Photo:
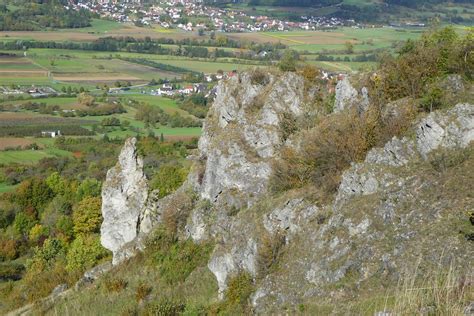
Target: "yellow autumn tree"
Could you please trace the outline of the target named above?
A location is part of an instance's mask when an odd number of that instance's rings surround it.
[[[74,232],[77,236],[86,235],[92,233],[98,233],[100,229],[101,221],[102,223],[101,206],[101,199],[98,197],[85,197],[73,210],[73,220],[74,226],[73,228]]]

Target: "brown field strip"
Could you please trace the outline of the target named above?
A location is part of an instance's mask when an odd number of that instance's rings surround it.
[[[47,76],[49,72],[42,70],[1,70],[0,68],[0,77],[30,77]]]
[[[15,137],[0,137],[0,150],[4,150],[7,148],[12,148],[20,146],[23,147],[30,145],[34,143],[34,141],[30,139]],[[40,147],[44,147],[41,145],[40,143]]]
[[[9,58],[4,58],[0,57],[0,65],[3,64],[14,65],[18,65],[31,64],[31,63],[28,59],[24,58],[15,58],[17,57]]]

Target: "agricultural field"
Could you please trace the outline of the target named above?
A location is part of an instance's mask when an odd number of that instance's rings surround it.
[[[2,151],[11,148],[20,147],[25,148],[23,147],[29,146],[35,143],[34,139],[29,138],[11,137],[0,137],[0,151]]]
[[[44,158],[51,157],[61,157],[70,156],[71,153],[54,147],[52,139],[28,137],[0,137],[0,165],[6,165],[14,163],[19,164],[33,164]],[[2,186],[0,182],[0,192]]]
[[[355,52],[380,48],[388,48],[394,43],[410,39],[415,39],[421,36],[423,29],[400,29],[388,27],[382,28],[353,28],[345,27],[334,30],[320,31],[302,31],[280,32],[242,33],[230,35],[233,38],[251,40],[261,42],[280,42],[298,51],[305,52],[316,53],[324,51],[341,51],[345,49],[345,42],[351,42],[354,46]]]
[[[113,21],[101,20],[93,20],[92,26],[78,29],[65,29],[50,31],[0,31],[0,39],[4,38],[10,40],[29,40],[52,41],[84,41],[82,42],[92,41],[105,36],[117,37],[124,36],[129,36],[137,38],[143,38],[147,37],[154,38],[172,38],[176,39],[195,38],[200,36],[196,33],[190,33],[174,30],[164,29],[158,26],[150,27],[138,27],[129,23],[121,23]]]

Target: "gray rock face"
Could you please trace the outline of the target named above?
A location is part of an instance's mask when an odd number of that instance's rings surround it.
[[[208,264],[208,268],[215,276],[218,284],[219,292],[219,297],[222,299],[227,286],[227,282],[229,278],[236,275],[240,271],[248,271],[251,275],[256,276],[256,270],[257,244],[255,240],[246,236],[242,232],[234,231],[231,233],[232,237],[224,246],[217,246]],[[227,245],[230,249],[226,248]]]
[[[470,104],[459,104],[446,113],[434,112],[420,122],[416,131],[416,141],[419,152],[424,157],[432,151],[440,147],[447,148],[466,147],[474,138],[474,106]]]
[[[345,77],[341,80],[339,80],[336,86],[335,95],[334,112],[336,113],[341,112],[347,109],[355,107],[359,113],[365,112],[368,108],[370,104],[369,93],[367,87],[362,87],[359,91],[353,87],[348,77]]]
[[[405,165],[411,160],[421,157],[426,159],[429,153],[439,148],[465,148],[470,142],[474,140],[474,105],[468,104],[458,104],[453,108],[445,112],[433,112],[419,122],[415,128],[416,136],[416,140],[412,141],[407,138],[400,139],[394,138],[382,148],[377,148],[373,149],[368,153],[364,163],[354,165],[344,173],[338,192],[336,199],[336,205],[347,198],[358,195],[367,195],[372,194],[392,184],[393,176],[386,172],[386,166],[396,167]]]
[[[65,284],[60,284],[54,288],[51,294],[52,297],[56,297],[60,294],[64,292],[68,289],[68,285],[64,283]]]
[[[280,123],[282,115],[286,113],[296,117],[302,114],[301,108],[304,98],[304,80],[296,74],[289,73],[279,78],[274,78],[270,74],[266,84],[260,84],[252,83],[251,74],[243,74],[225,81],[220,82],[217,88],[217,95],[204,125],[203,133],[199,141],[200,158],[204,161],[205,166],[201,186],[198,190],[203,199],[207,199],[214,203],[218,202],[219,196],[223,195],[228,199],[230,193],[235,197],[239,196],[250,204],[259,196],[265,193],[269,176],[271,172],[270,162],[282,142],[280,135]]]
[[[303,199],[295,199],[293,200],[289,200],[282,208],[277,208],[270,213],[264,216],[263,221],[264,228],[271,234],[275,234],[279,231],[286,232],[286,237],[287,243],[291,238],[291,236],[299,232],[303,224],[309,220],[319,209],[314,205],[307,205]]]
[[[111,270],[113,266],[111,262],[108,262],[101,264],[85,272],[82,278],[77,281],[75,285],[75,289],[76,291],[92,283],[96,280],[101,276]]]
[[[119,257],[122,261],[125,256],[119,256],[122,247],[136,238],[140,231],[142,212],[148,197],[148,187],[146,178],[143,172],[143,160],[137,155],[136,138],[131,138],[126,141],[120,154],[118,162],[115,167],[109,170],[102,191],[102,208],[103,222],[101,228],[101,242],[104,247],[112,251],[114,255],[113,263],[117,265]]]
[[[357,98],[358,94],[357,90],[352,86],[348,78],[344,77],[345,78],[337,82],[335,93],[336,93],[335,97],[334,112],[340,112],[350,107],[353,103],[356,98]]]

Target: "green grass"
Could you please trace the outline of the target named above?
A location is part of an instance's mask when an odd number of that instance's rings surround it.
[[[69,156],[72,154],[66,151],[55,148],[47,148],[40,150],[30,150],[8,151],[0,151],[0,164],[9,164],[13,163],[26,164],[33,164],[44,158],[51,157],[60,157]]]
[[[341,43],[331,44],[326,43],[316,44],[305,43],[305,39],[299,37],[314,36],[315,33],[303,31],[281,32],[274,32],[264,33],[266,36],[275,37],[282,40],[293,49],[300,51],[307,51],[313,53],[323,52],[324,50],[333,51],[342,51],[346,48],[344,42],[349,41],[353,42],[355,51],[358,52],[383,48],[389,48],[395,42],[419,38],[423,29],[414,29],[380,28],[366,28],[360,29],[344,27],[322,33],[320,34],[330,36],[331,33],[338,34]],[[366,42],[372,41],[370,45]]]
[[[3,193],[10,192],[14,190],[17,186],[18,185],[11,185],[4,183],[0,183],[0,194]]]
[[[84,119],[100,122],[105,118],[116,117],[122,120],[126,120],[130,122],[130,126],[140,129],[140,135],[146,135],[150,132],[152,132],[158,137],[161,133],[165,136],[184,137],[198,137],[201,133],[201,128],[197,127],[186,127],[174,128],[166,126],[158,126],[155,128],[146,128],[144,123],[135,119],[136,109],[129,106],[124,106],[127,112],[110,116],[89,116]],[[174,100],[155,96],[141,95],[128,95],[125,97],[148,103],[152,105],[158,106],[166,112],[170,114],[177,112],[182,115],[190,115],[189,113],[179,109]],[[121,138],[125,138],[130,136],[134,136],[138,133],[130,130],[121,130],[119,127],[114,130],[107,133],[108,137]],[[91,125],[85,125],[84,128],[91,128]]]
[[[33,102],[44,103],[47,105],[57,105],[61,107],[63,109],[67,109],[74,108],[74,105],[78,104],[77,103],[77,98],[75,97],[54,97],[50,98],[40,98],[24,100],[10,101],[6,101],[0,102],[1,103],[6,103],[16,105],[24,104],[28,102]]]
[[[171,99],[157,96],[138,94],[134,94],[132,95],[127,95],[123,98],[128,99],[132,99],[140,102],[144,102],[159,107],[164,111],[169,114],[178,113],[182,115],[189,116],[189,113],[178,108],[176,101]]]

